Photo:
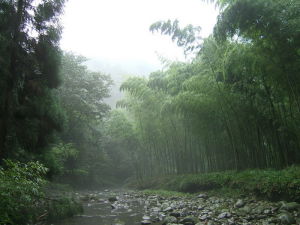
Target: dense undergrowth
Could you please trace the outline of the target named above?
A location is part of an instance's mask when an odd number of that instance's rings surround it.
[[[175,191],[191,193],[206,191],[211,191],[216,192],[220,191],[229,193],[232,192],[247,195],[254,195],[261,198],[265,198],[269,200],[279,200],[296,201],[300,202],[300,166],[294,166],[283,170],[248,170],[240,172],[231,171],[202,174],[195,174],[177,175],[154,178],[140,182],[135,186],[141,189],[158,189],[170,191]]]
[[[47,220],[54,220],[63,218],[69,216],[71,216],[82,211],[82,207],[76,201],[69,197],[56,196],[55,198],[45,193],[45,186],[47,185],[47,181],[43,178],[48,169],[38,162],[32,162],[25,164],[8,160],[4,162],[4,166],[0,168],[0,225],[12,225],[35,224],[35,223]]]

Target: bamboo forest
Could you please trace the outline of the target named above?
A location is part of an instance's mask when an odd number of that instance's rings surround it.
[[[0,0],[0,225],[131,225],[135,224],[172,225],[253,225],[300,224],[300,0],[168,0],[154,1],[138,0],[89,1],[63,0]],[[180,50],[180,60],[159,53],[154,49],[164,49],[174,56]],[[213,24],[208,34],[199,22]],[[155,55],[158,66],[146,54],[147,50]],[[70,34],[72,28],[77,34]],[[90,30],[99,32],[89,34]]]

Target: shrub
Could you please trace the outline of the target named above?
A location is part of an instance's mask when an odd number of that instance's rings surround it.
[[[26,164],[22,164],[18,162],[13,162],[9,160],[4,160],[4,167],[0,168],[0,224],[19,224],[17,225],[27,224],[33,222],[36,217],[41,213],[39,205],[40,203],[39,199],[43,197],[42,187],[46,181],[42,178],[48,170],[43,165],[38,162],[31,162]]]

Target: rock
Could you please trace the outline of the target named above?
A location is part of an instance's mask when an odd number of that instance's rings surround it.
[[[270,209],[266,209],[262,212],[267,215],[271,214],[271,210]]]
[[[85,196],[81,196],[80,199],[82,201],[89,201],[90,199],[89,195],[83,195]]]
[[[197,197],[199,198],[206,199],[209,197],[205,194],[199,194]]]
[[[282,202],[282,205],[280,209],[283,210],[292,211],[300,209],[300,204],[296,203],[297,202],[292,202],[288,203]]]
[[[164,212],[171,212],[173,209],[170,207],[166,207],[168,208],[164,208],[163,211]]]
[[[181,224],[189,225],[193,225],[197,223],[198,221],[198,219],[196,217],[192,216],[188,216],[186,217],[181,220],[180,221]]]
[[[227,212],[224,212],[220,214],[219,213],[218,218],[221,219],[226,218],[230,218],[231,217],[231,213]]]
[[[108,200],[109,202],[113,202],[117,201],[117,197],[116,196],[112,196],[108,198]]]
[[[280,220],[282,224],[286,224],[288,225],[296,223],[295,219],[290,213],[286,212],[279,215],[279,220]]]
[[[144,225],[150,225],[151,223],[151,221],[149,220],[145,220],[141,221],[141,224]]]
[[[237,208],[240,208],[244,206],[245,204],[245,202],[243,200],[239,199],[235,204],[236,209]]]
[[[203,206],[198,206],[197,210],[202,210],[206,207]]]
[[[262,214],[264,210],[264,207],[263,206],[259,206],[253,209],[253,211],[254,213],[258,214]]]
[[[142,217],[143,220],[151,220],[151,218],[150,217],[145,215],[145,216]]]
[[[177,223],[177,218],[173,216],[166,216],[163,221],[163,225],[165,225],[171,223]]]
[[[178,212],[172,212],[171,211],[170,216],[173,216],[177,218],[180,217],[181,214]]]
[[[159,212],[160,210],[160,208],[156,207],[150,209],[154,212]]]
[[[206,221],[205,220],[209,219],[209,216],[206,214],[201,216],[198,218],[202,221]]]
[[[240,208],[240,212],[241,211],[247,214],[251,213],[251,208],[247,206],[243,206],[245,207]]]

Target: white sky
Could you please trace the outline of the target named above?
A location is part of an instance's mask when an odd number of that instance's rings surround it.
[[[183,59],[183,51],[171,42],[171,38],[156,34],[152,34],[149,30],[149,26],[153,23],[159,20],[178,19],[181,25],[191,24],[202,27],[202,36],[204,37],[211,33],[216,20],[217,12],[213,4],[209,4],[205,3],[200,0],[69,0],[66,5],[64,16],[62,18],[62,24],[64,28],[61,44],[62,49],[81,54],[89,58],[104,58],[114,60],[136,60],[145,62],[154,65],[158,65],[157,53],[172,60],[177,59]]]

